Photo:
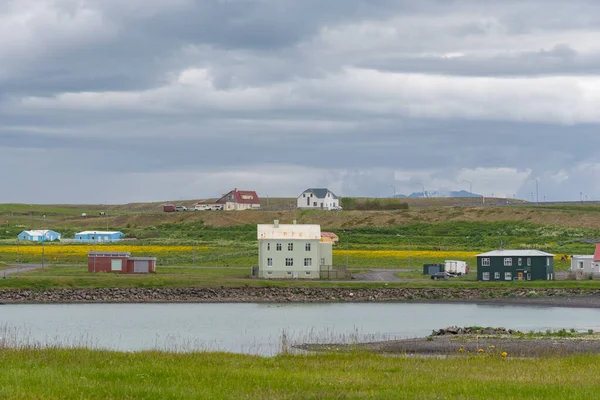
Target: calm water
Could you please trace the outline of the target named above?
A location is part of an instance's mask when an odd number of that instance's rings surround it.
[[[275,354],[281,342],[282,332],[292,341],[324,342],[345,339],[368,341],[375,339],[416,337],[428,335],[434,329],[455,325],[501,326],[522,330],[531,330],[567,328],[600,330],[600,309],[575,309],[563,308],[498,306],[467,304],[417,304],[395,303],[373,304],[346,304],[83,304],[61,305],[0,305],[0,334],[12,343],[92,347],[125,350],[159,349],[185,351],[198,350],[219,350],[244,353]]]

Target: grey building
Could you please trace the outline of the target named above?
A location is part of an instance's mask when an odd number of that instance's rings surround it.
[[[295,224],[280,224],[276,219],[273,224],[258,224],[257,231],[259,255],[258,278],[285,279],[319,279],[322,272],[331,270],[332,264],[332,243],[321,243],[321,236],[320,225]]]

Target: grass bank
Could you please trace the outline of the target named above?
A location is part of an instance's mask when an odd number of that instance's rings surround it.
[[[403,279],[410,279],[402,282],[329,281],[260,280],[249,278],[250,269],[242,267],[221,267],[217,268],[197,267],[159,267],[156,274],[142,275],[126,275],[106,273],[89,273],[86,266],[50,266],[43,269],[33,270],[9,276],[5,279],[0,279],[0,289],[32,289],[36,290],[70,288],[132,288],[141,287],[174,288],[197,287],[201,288],[236,287],[295,287],[326,288],[420,288],[424,289],[441,288],[470,289],[490,289],[491,296],[502,297],[505,291],[517,289],[529,292],[538,289],[600,289],[600,281],[589,280],[579,281],[540,281],[484,282],[476,281],[474,273],[466,277],[438,281],[432,280],[418,271],[397,274]]]
[[[126,353],[77,349],[19,350],[0,350],[0,398],[13,399],[71,399],[75,398],[98,399],[114,398],[123,399],[322,399],[334,398],[355,399],[421,399],[444,398],[485,399],[578,399],[595,398],[600,390],[600,380],[592,377],[600,375],[600,356],[581,356],[561,358],[521,359],[469,356],[445,359],[392,357],[373,355],[367,353],[303,355],[283,355],[271,358],[218,353],[202,353],[180,354],[153,352]]]

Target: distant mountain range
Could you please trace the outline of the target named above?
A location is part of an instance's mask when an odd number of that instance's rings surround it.
[[[409,195],[399,194],[394,197],[398,198],[421,198],[425,197],[436,198],[443,198],[456,197],[460,198],[471,197],[482,197],[482,195],[463,190],[458,191],[451,191],[447,192],[437,191],[415,192],[414,192]]]

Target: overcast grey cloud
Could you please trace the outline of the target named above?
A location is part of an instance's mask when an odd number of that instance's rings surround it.
[[[257,190],[262,196],[295,196],[307,187],[327,186],[339,195],[391,196],[393,186],[399,194],[417,190],[466,190],[470,180],[476,193],[530,199],[537,179],[540,183],[540,199],[557,200],[599,199],[597,146],[600,121],[600,3],[592,0],[480,2],[476,1],[306,0],[10,0],[0,3],[0,159],[6,173],[0,176],[0,201],[52,203],[153,201],[213,197],[234,187]]]

